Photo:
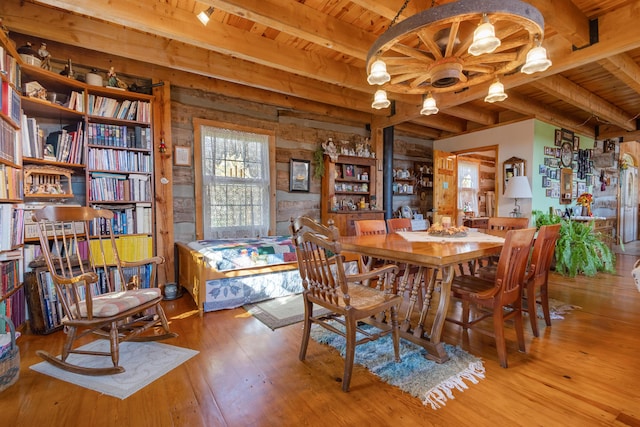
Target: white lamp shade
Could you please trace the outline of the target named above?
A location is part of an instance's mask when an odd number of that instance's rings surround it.
[[[530,50],[527,54],[526,61],[522,67],[520,71],[526,74],[530,74],[538,72],[542,72],[549,68],[553,64],[547,57],[547,53],[545,48],[541,46],[536,46]]]
[[[532,193],[527,176],[515,176],[509,179],[504,195],[505,198],[520,199],[528,198],[532,198]]]
[[[386,64],[381,60],[376,60],[371,66],[370,72],[367,80],[370,85],[381,85],[389,81],[390,81],[390,76],[387,71]]]
[[[509,97],[504,91],[504,85],[500,82],[496,80],[489,88],[488,94],[483,101],[491,103],[503,101]]]
[[[426,115],[437,114],[439,111],[435,100],[430,93],[429,93],[427,97],[425,98],[423,102],[423,106],[420,112],[421,115]]]
[[[483,16],[483,21],[475,30],[472,44],[468,47],[468,53],[474,56],[479,56],[479,55],[493,52],[496,48],[500,46],[501,42],[495,35],[495,30],[492,24],[488,20],[486,16]]]
[[[374,96],[374,100],[372,104],[372,108],[377,109],[381,109],[386,108],[390,106],[390,102],[387,98],[387,96],[386,91],[382,90],[377,90]]]

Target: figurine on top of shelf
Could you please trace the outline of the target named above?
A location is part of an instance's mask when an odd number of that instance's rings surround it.
[[[117,77],[117,75],[113,66],[111,66],[107,74],[107,86],[114,88],[125,89],[127,89],[127,84]]]
[[[74,77],[74,73],[72,65],[71,59],[68,59],[68,61],[64,68],[60,73],[60,75],[65,76],[71,79],[75,78]]]
[[[41,63],[40,67],[44,69],[50,71],[51,69],[51,56],[47,49],[45,48],[47,47],[46,43],[42,42],[38,51],[38,55],[40,56],[42,62]]]
[[[322,143],[322,147],[324,151],[328,156],[329,154],[330,160],[334,162],[338,160],[338,153],[337,148],[334,143],[332,138],[329,138],[326,142]]]

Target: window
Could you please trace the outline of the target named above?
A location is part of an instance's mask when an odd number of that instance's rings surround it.
[[[458,158],[458,209],[464,212],[472,212],[477,215],[478,211],[479,174],[479,164],[476,162],[465,160]]]
[[[218,127],[204,121],[194,120],[194,129],[197,125],[196,139],[200,162],[196,175],[200,175],[200,185],[196,179],[196,206],[202,206],[201,232],[197,223],[197,238],[208,239],[254,237],[268,235],[272,227],[271,208],[271,161],[272,135],[258,131],[251,131]]]

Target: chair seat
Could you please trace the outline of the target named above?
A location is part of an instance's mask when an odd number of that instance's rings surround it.
[[[349,294],[351,298],[351,307],[361,312],[374,311],[382,305],[388,304],[392,305],[401,303],[402,297],[393,294],[380,292],[378,289],[360,285],[349,285]],[[325,300],[321,298],[314,298],[311,294],[307,297],[315,303],[321,305],[326,305]],[[345,308],[344,300],[340,296],[338,303],[339,308]]]
[[[468,294],[481,293],[493,289],[495,285],[494,281],[470,275],[455,276],[452,283],[452,292],[455,294]]]
[[[93,317],[112,317],[144,304],[148,302],[152,301],[161,296],[161,290],[158,288],[147,288],[143,289],[132,290],[102,294],[93,298]],[[87,309],[84,301],[78,304],[80,311],[80,317],[87,317]]]

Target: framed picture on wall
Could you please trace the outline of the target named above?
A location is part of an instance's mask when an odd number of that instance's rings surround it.
[[[290,162],[290,192],[310,192],[310,161],[305,160],[291,159]]]
[[[555,129],[554,145],[557,146],[561,146],[562,140],[562,131],[559,129]]]

